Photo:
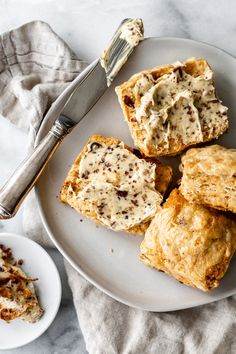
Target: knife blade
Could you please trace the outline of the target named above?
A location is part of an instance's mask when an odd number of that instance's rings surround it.
[[[108,46],[104,51],[100,59],[95,60],[81,75],[81,79],[75,90],[69,98],[62,112],[62,116],[72,119],[75,124],[79,123],[104,93],[128,58],[132,52],[134,48],[139,42],[136,37],[139,36],[142,40],[143,30],[143,26],[141,20],[124,19],[115,34],[112,38]],[[135,40],[133,43],[129,40],[135,35]]]
[[[54,123],[48,134],[42,140],[37,147],[33,150],[32,154],[23,161],[0,191],[0,219],[7,219],[14,216],[25,197],[35,184],[50,159],[64,138],[85,116],[103,94],[126,61],[133,50],[143,38],[143,25],[141,20],[137,19],[125,19],[121,24],[100,58],[96,60],[85,69],[77,78],[77,86],[67,101],[61,113]]]
[[[73,120],[75,124],[79,123],[90,110],[96,103],[101,96],[103,95],[107,88],[107,78],[106,73],[104,69],[101,65],[100,60],[96,60],[93,64],[91,68],[78,85],[68,100],[62,111],[61,115],[62,115]]]

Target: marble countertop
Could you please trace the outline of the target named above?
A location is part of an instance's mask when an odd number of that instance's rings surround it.
[[[0,32],[4,32],[11,28],[16,27],[26,22],[37,19],[43,20],[49,23],[52,27],[71,47],[80,58],[90,61],[99,55],[109,39],[111,34],[122,19],[128,17],[141,17],[144,22],[146,36],[165,36],[190,38],[210,43],[218,46],[236,56],[236,29],[235,16],[236,4],[234,0],[225,1],[221,0],[194,0],[190,1],[182,0],[135,0],[128,2],[124,0],[79,0],[0,0]],[[53,324],[43,335],[34,342],[24,347],[9,351],[1,351],[1,353],[16,353],[20,354],[33,353],[42,354],[51,353],[86,353],[85,345],[74,310],[71,293],[68,285],[61,255],[55,250],[49,251],[58,266],[62,277],[63,291],[62,303],[58,314]],[[0,182],[1,186],[26,154],[27,136],[9,123],[0,118],[0,131],[1,143],[0,163],[1,169]],[[22,209],[14,219],[0,222],[0,232],[23,233],[22,224]]]

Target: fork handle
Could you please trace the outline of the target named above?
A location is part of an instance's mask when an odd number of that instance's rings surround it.
[[[55,122],[51,129],[29,156],[23,161],[0,191],[0,219],[8,219],[14,216],[25,197],[35,184],[46,165],[60,144],[63,138],[71,131],[74,122],[65,116],[60,116]]]

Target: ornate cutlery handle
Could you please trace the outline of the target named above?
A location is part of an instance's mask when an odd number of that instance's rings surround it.
[[[133,50],[143,38],[143,25],[141,19],[125,19],[121,24],[101,57],[89,65],[77,78],[77,86],[65,105],[63,111],[66,115],[60,115],[49,132],[34,150],[32,154],[27,158],[23,162],[0,191],[0,219],[7,219],[14,216],[24,198],[34,185],[42,172],[47,163],[56,150],[64,136],[69,133],[76,123],[80,121],[93,106],[99,98],[104,92],[104,90],[112,81],[126,61]],[[66,112],[67,104],[71,104],[70,108],[76,107],[75,102],[76,97],[77,107],[80,103],[80,117]],[[77,91],[77,89],[81,89],[80,102],[77,96],[73,96]],[[70,115],[75,118],[76,122],[65,116]],[[99,85],[96,86],[96,74]]]
[[[0,219],[7,219],[13,217],[24,198],[33,187],[44,168],[64,137],[66,135],[70,132],[74,125],[73,121],[65,116],[61,115],[55,122],[48,134],[44,137],[37,147],[33,151],[28,158],[23,161],[0,191]]]

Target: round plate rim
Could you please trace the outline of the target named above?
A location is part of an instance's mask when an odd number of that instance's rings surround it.
[[[19,348],[24,346],[32,342],[38,338],[50,327],[54,320],[58,312],[61,303],[62,293],[62,287],[59,272],[53,260],[43,247],[36,242],[22,235],[18,234],[10,233],[6,232],[2,232],[1,234],[0,232],[0,240],[2,236],[9,238],[21,240],[24,239],[23,243],[24,242],[31,244],[32,244],[40,249],[46,256],[50,261],[55,271],[56,277],[57,275],[57,280],[59,287],[59,294],[58,299],[59,299],[58,303],[50,320],[47,324],[37,335],[32,338],[21,344],[16,346],[14,345],[5,347],[1,347],[1,343],[0,346],[0,350],[9,350]]]
[[[56,247],[63,256],[78,273],[80,274],[88,281],[97,288],[114,299],[128,306],[138,309],[147,311],[158,312],[169,312],[192,308],[211,303],[231,296],[236,294],[236,290],[228,293],[224,296],[218,299],[213,298],[206,301],[200,301],[195,304],[191,305],[175,306],[169,308],[168,310],[156,309],[152,307],[139,306],[115,294],[111,291],[100,285],[97,281],[87,274],[73,261],[54,236],[47,221],[40,198],[40,194],[39,190],[36,184],[35,190],[39,208],[39,213],[44,226],[50,238]],[[235,56],[223,49],[216,46],[203,41],[196,40],[187,38],[175,37],[156,37],[149,37],[144,39],[144,41],[176,41],[189,42],[215,48],[215,49],[236,60]],[[41,125],[38,131],[36,136],[35,145],[37,145],[40,141],[44,132],[44,127],[47,123],[48,117],[46,116]],[[57,99],[54,103],[61,97],[65,95],[73,85],[75,79]]]

